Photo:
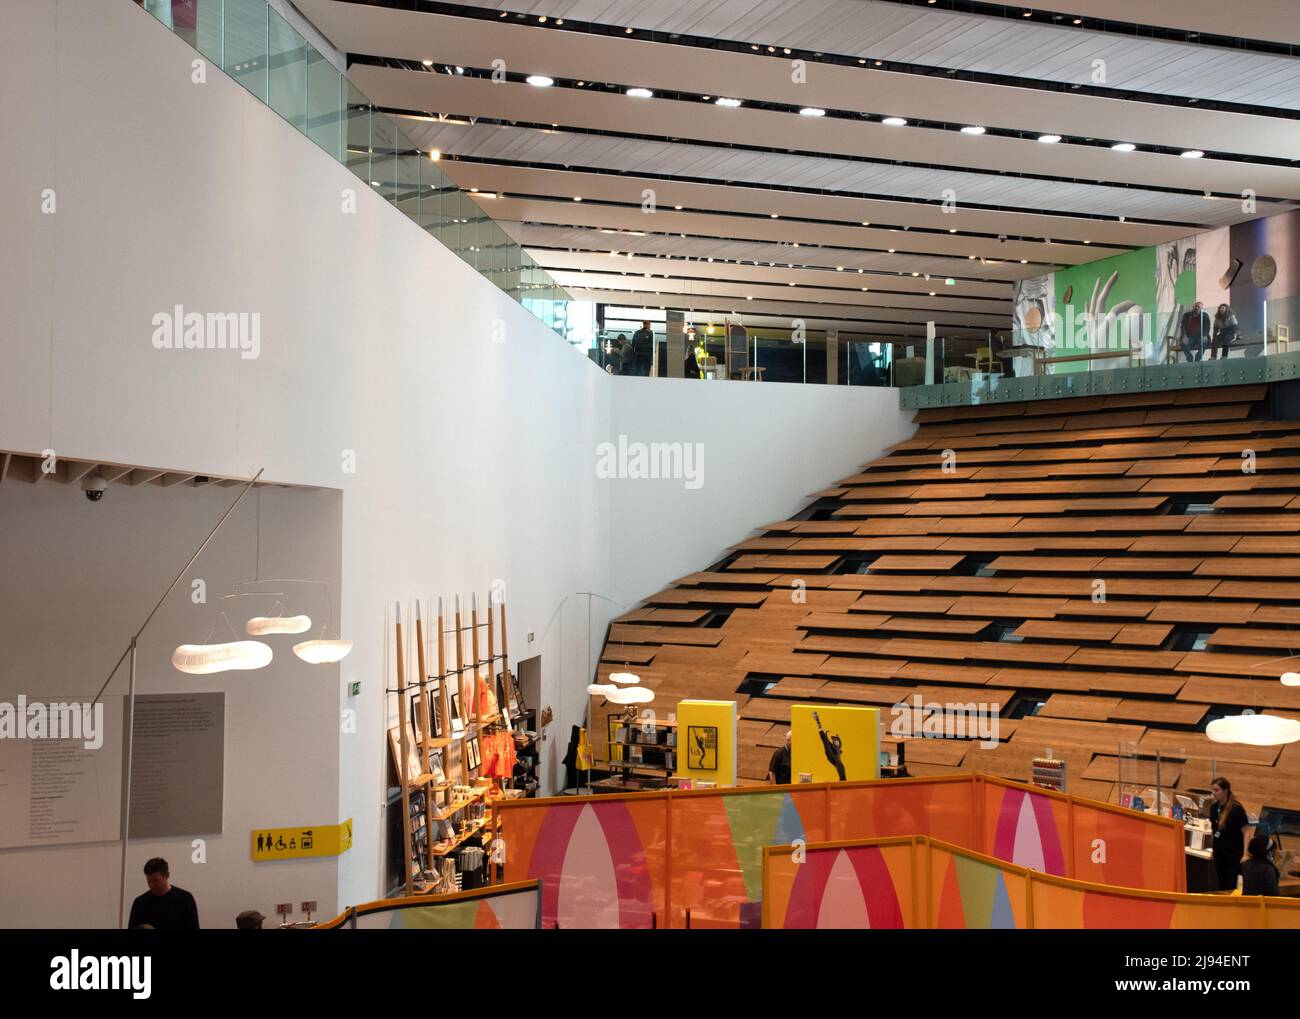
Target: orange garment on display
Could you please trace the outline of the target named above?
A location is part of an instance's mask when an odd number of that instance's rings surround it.
[[[485,733],[481,738],[483,758],[483,774],[488,777],[499,779],[509,779],[512,775],[516,760],[515,743],[511,732]]]
[[[477,686],[479,701],[479,713],[482,718],[488,718],[497,714],[498,710],[497,698],[483,677],[477,677]]]

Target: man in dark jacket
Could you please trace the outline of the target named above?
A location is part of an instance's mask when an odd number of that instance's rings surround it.
[[[1180,341],[1182,350],[1188,362],[1201,360],[1205,343],[1211,336],[1211,320],[1209,314],[1205,311],[1201,302],[1197,301],[1189,312],[1183,316],[1180,328]]]
[[[151,927],[155,929],[172,930],[199,929],[199,922],[195,900],[190,892],[170,884],[168,863],[163,858],[151,858],[143,867],[149,889],[133,901],[127,928]]]
[[[635,353],[635,368],[630,374],[648,376],[652,365],[654,337],[650,321],[646,320],[642,324],[642,328],[636,331],[632,337],[632,346]]]

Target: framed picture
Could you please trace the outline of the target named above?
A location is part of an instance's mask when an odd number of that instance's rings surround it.
[[[421,724],[420,699],[420,695],[417,690],[409,699],[409,705],[410,725],[411,731],[417,743],[423,742],[423,730]]]
[[[429,772],[434,776],[433,781],[435,785],[442,785],[445,781],[445,774],[443,766],[441,750],[430,750],[429,759]]]
[[[417,746],[414,742],[410,742],[407,747],[406,766],[406,777],[408,781],[418,778],[423,772],[420,767],[419,751]],[[395,769],[400,782],[401,774],[401,736],[398,728],[389,729],[390,748]]]
[[[429,688],[429,700],[430,724],[434,738],[446,738],[451,734],[446,731],[445,720],[443,716],[440,693],[441,685],[439,681],[431,681]]]
[[[458,734],[464,731],[465,726],[463,716],[461,710],[461,701],[459,691],[452,691],[450,697],[452,730],[453,734]]]
[[[471,770],[479,768],[481,764],[481,757],[478,737],[474,736],[465,742],[466,764]]]

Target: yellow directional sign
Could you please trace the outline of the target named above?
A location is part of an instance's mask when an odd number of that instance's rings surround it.
[[[258,828],[251,831],[251,855],[254,862],[313,857],[337,856],[352,847],[352,818],[341,823],[307,827],[277,828]]]

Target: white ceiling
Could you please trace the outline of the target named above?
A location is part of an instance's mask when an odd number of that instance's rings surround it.
[[[1300,0],[1072,0],[1040,0],[1029,19],[968,14],[892,0],[471,0],[457,17],[399,10],[379,0],[295,0],[298,6],[339,49],[368,59],[351,64],[348,75],[376,105],[392,111],[414,147],[442,152],[441,167],[459,186],[502,195],[478,203],[576,296],[723,312],[738,300],[746,313],[874,323],[886,335],[911,335],[926,316],[972,336],[1006,318],[1012,280],[1300,206],[1300,65],[1295,58],[1228,46],[1071,25],[1074,14],[1254,40],[1300,40]],[[807,62],[805,81],[795,81],[782,49],[855,58],[847,63]],[[720,50],[672,41],[673,34],[746,44]],[[558,86],[538,90],[517,81],[520,73],[550,74]],[[516,79],[497,83],[478,75],[496,62]],[[653,99],[629,99],[621,90],[634,83],[655,90]],[[702,99],[724,94],[746,101],[728,111]],[[836,115],[807,119],[791,108],[820,106]],[[1213,102],[1258,106],[1252,113],[1204,108]],[[974,138],[955,128],[979,123],[995,133]],[[910,118],[905,129],[880,125],[883,114]],[[1039,132],[1066,136],[1057,146],[1033,141]],[[1177,151],[1205,149],[1208,159],[1180,159]],[[646,189],[654,191],[654,216],[642,211]],[[1258,209],[1243,207],[1242,191],[1258,195]],[[1113,152],[1115,141],[1134,142],[1138,152]],[[442,65],[461,65],[469,75],[438,73]]]

